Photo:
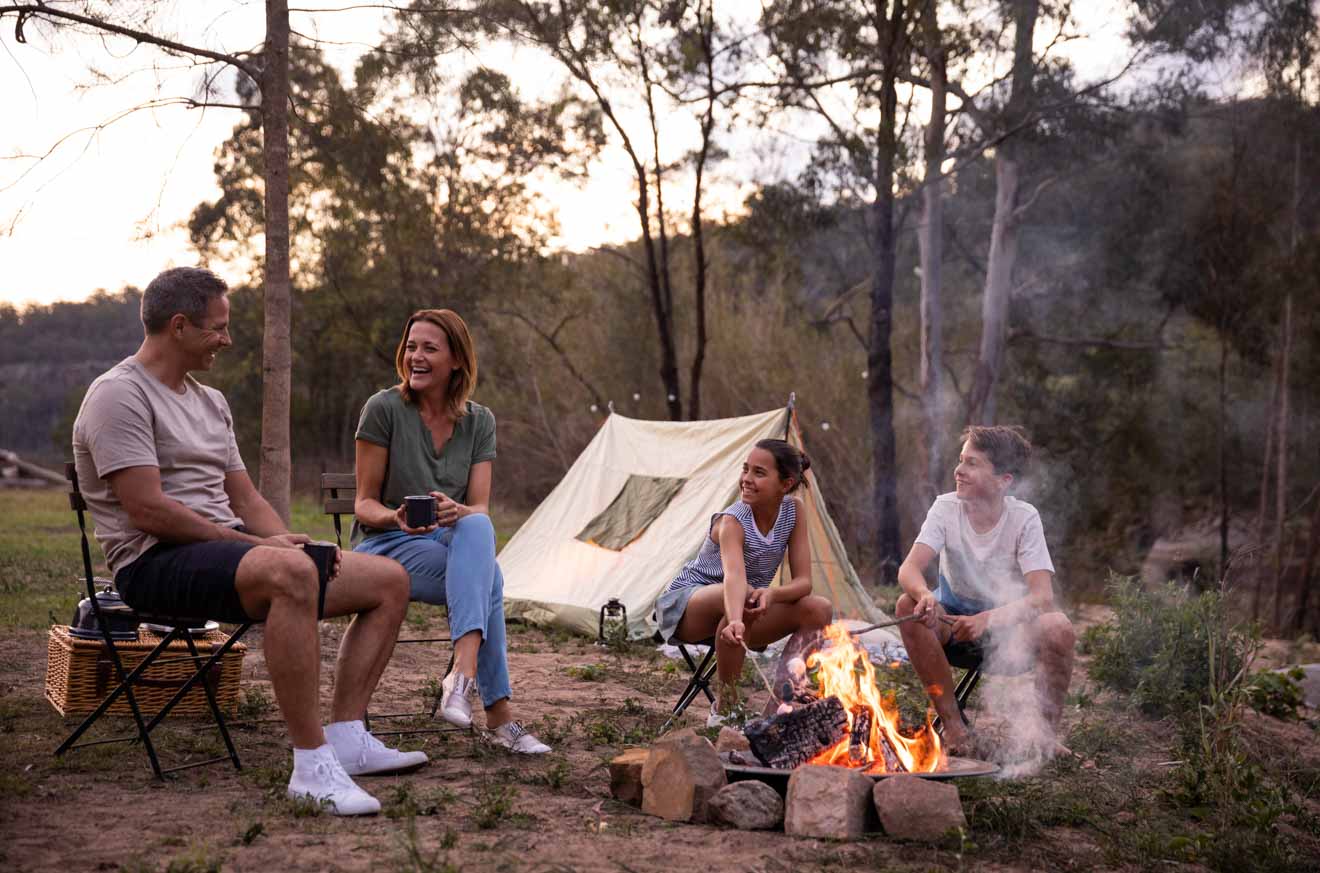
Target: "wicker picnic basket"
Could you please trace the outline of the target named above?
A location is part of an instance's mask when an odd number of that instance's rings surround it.
[[[49,634],[45,696],[62,716],[89,714],[118,683],[113,663],[103,641],[79,639],[70,635],[67,625],[54,625]],[[185,642],[177,639],[142,676],[149,684],[134,684],[134,693],[144,717],[153,715],[171,699],[178,689],[195,671]],[[221,710],[231,712],[236,708],[245,644],[235,644],[208,674],[207,682],[215,692]],[[164,638],[141,627],[137,642],[116,642],[125,671],[130,671]],[[203,689],[198,684],[170,711],[173,716],[206,715],[209,709]],[[194,637],[200,655],[207,657],[228,638],[221,630]],[[122,694],[109,708],[108,714],[132,715],[127,700]]]

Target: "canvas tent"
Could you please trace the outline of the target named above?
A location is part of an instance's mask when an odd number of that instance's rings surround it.
[[[637,420],[612,413],[566,475],[498,555],[505,580],[506,611],[509,616],[595,636],[601,606],[614,597],[626,606],[630,635],[637,639],[654,633],[653,603],[684,562],[695,556],[713,514],[735,501],[740,467],[756,441],[769,437],[784,437],[787,424],[790,442],[802,444],[790,407],[738,418],[689,422]],[[834,602],[836,617],[872,620],[882,616],[862,587],[848,560],[814,475],[808,470],[807,488],[801,489],[810,539],[814,591]]]

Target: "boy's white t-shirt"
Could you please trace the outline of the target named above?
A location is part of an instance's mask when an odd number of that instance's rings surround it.
[[[915,541],[930,547],[940,555],[939,573],[954,596],[970,605],[991,608],[1025,597],[1028,592],[1025,575],[1036,570],[1054,571],[1038,511],[1030,504],[1010,496],[1004,499],[1004,511],[994,528],[983,534],[975,531],[968,518],[964,502],[953,492],[938,496],[930,510]]]

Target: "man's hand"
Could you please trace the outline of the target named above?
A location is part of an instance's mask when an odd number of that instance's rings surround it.
[[[734,621],[727,624],[721,634],[721,638],[727,643],[741,646],[745,646],[744,640],[745,626],[742,621]]]
[[[940,606],[933,593],[928,591],[919,598],[913,610],[913,614],[919,617],[920,622],[932,630],[937,630],[938,621],[942,613]]]
[[[973,615],[965,616],[954,616],[952,624],[952,636],[957,640],[967,642],[977,641],[987,630],[990,616],[988,612],[982,612]]]
[[[400,505],[396,510],[394,516],[395,522],[398,528],[405,533],[412,535],[423,535],[431,532],[437,529],[438,525],[433,523],[433,524],[415,528],[408,526],[406,519],[406,503]]]
[[[262,545],[280,548],[292,548],[301,549],[303,543],[311,542],[311,539],[309,535],[298,533],[285,533],[268,536],[262,539]]]
[[[751,623],[764,614],[766,609],[772,603],[772,591],[766,588],[749,589],[745,599],[744,610],[744,618],[747,623]]]

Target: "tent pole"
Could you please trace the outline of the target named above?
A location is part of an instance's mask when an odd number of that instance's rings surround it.
[[[791,430],[791,423],[795,408],[796,396],[796,392],[790,392],[788,403],[786,407],[786,413],[784,429],[784,440],[789,441]]]

